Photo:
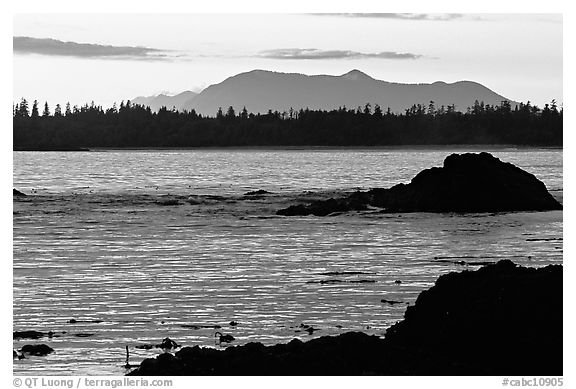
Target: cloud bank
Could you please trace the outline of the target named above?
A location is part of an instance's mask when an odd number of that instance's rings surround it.
[[[449,21],[462,18],[465,15],[461,14],[455,14],[457,13],[448,14],[408,13],[324,13],[320,14],[314,14],[320,16],[339,16],[363,18],[381,18],[386,19],[409,20],[417,20],[440,21]]]
[[[122,59],[149,60],[164,60],[170,58],[166,55],[164,50],[144,47],[118,46],[71,42],[66,42],[54,39],[46,38],[36,38],[19,36],[13,38],[13,51],[17,54],[37,54],[51,56],[65,56],[81,58]]]
[[[322,50],[311,48],[306,49],[294,48],[290,48],[286,49],[274,49],[262,51],[256,57],[274,59],[297,60],[314,60],[337,59],[364,59],[368,58],[387,59],[417,59],[422,57],[421,55],[410,53],[401,53],[388,51],[375,53],[365,53],[347,50]]]

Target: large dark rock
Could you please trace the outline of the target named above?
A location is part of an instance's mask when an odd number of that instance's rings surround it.
[[[345,198],[336,200],[318,201],[307,206],[303,205],[294,206],[278,211],[277,214],[289,216],[313,214],[321,217],[328,213],[315,211],[336,208],[339,212],[362,209],[368,205],[382,208],[387,212],[486,212],[562,210],[562,206],[548,191],[545,185],[533,175],[509,163],[505,163],[488,153],[483,152],[478,154],[469,153],[463,154],[452,154],[445,159],[443,167],[435,167],[421,171],[407,184],[399,184],[387,189],[378,188],[365,192],[357,192]]]
[[[506,260],[472,271],[450,273],[439,278],[434,286],[419,295],[414,306],[408,307],[403,320],[390,328],[386,334],[385,345],[399,359],[405,361],[406,367],[398,366],[400,374],[447,375],[459,374],[480,375],[562,375],[563,319],[563,290],[562,265],[551,265],[540,269],[519,267],[510,261]]]
[[[352,332],[333,337],[323,337],[304,342],[295,339],[287,344],[265,346],[260,343],[252,343],[220,350],[195,346],[183,348],[173,356],[166,355],[144,361],[131,375],[368,375],[514,375],[559,376],[563,375],[562,360],[562,266],[558,265],[538,269],[518,267],[508,260],[476,270],[453,273],[440,277],[433,288],[420,294],[414,306],[407,309],[404,320],[390,328],[384,339],[357,332]]]
[[[13,196],[19,197],[23,197],[27,196],[26,194],[14,188],[13,189]]]
[[[532,210],[537,211],[563,209],[548,191],[545,185],[532,174],[525,171],[510,163],[505,163],[488,153],[468,154],[452,154],[445,159],[443,167],[427,169],[416,175],[409,184],[399,184],[385,191],[370,191],[371,203],[393,212],[488,212]]]

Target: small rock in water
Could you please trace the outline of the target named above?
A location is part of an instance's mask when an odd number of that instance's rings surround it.
[[[78,320],[73,318],[68,321],[68,323],[72,324],[81,323],[102,323],[103,321],[98,319],[96,320]]]
[[[230,324],[230,326],[237,326],[238,324],[238,322],[236,321],[232,321],[228,324]]]
[[[219,337],[218,338],[219,343],[229,343],[235,340],[235,339],[236,338],[231,335],[227,334],[223,334],[219,332],[215,332],[215,337]]]
[[[169,350],[181,347],[176,342],[171,339],[167,337],[168,338],[164,338],[162,342],[158,345],[155,346],[158,348],[160,348]]]
[[[31,339],[38,339],[46,335],[42,332],[30,330],[27,331],[14,331],[13,334],[13,339],[20,339],[24,338]]]
[[[349,281],[351,283],[375,283],[376,281],[377,280],[367,279],[361,279],[357,280],[353,280]]]
[[[154,348],[154,345],[150,344],[144,344],[142,345],[136,345],[135,348],[137,349],[141,349],[148,350]]]
[[[156,201],[156,204],[163,206],[175,206],[180,204],[179,200],[177,199],[163,199]]]
[[[269,194],[271,194],[271,192],[264,190],[260,189],[260,190],[246,192],[244,195],[245,196],[259,196]]]
[[[403,303],[401,301],[389,300],[385,299],[381,299],[382,304],[383,303],[386,303],[390,305],[394,305]]]
[[[20,360],[22,359],[26,359],[26,358],[23,353],[22,353],[19,351],[13,350],[13,359],[17,359],[16,358]]]
[[[54,349],[44,344],[39,344],[35,345],[24,345],[20,350],[23,354],[27,354],[37,356],[44,356],[54,352]]]

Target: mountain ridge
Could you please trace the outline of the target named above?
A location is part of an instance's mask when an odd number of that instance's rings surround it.
[[[265,113],[270,110],[282,112],[291,109],[318,109],[329,110],[341,107],[355,108],[359,106],[363,107],[368,103],[373,106],[377,104],[384,110],[389,108],[393,112],[403,112],[415,104],[423,104],[427,106],[432,100],[437,107],[454,105],[456,110],[464,111],[477,100],[486,104],[500,105],[502,101],[507,101],[514,107],[517,103],[497,93],[480,83],[468,80],[464,80],[448,83],[441,81],[414,84],[398,83],[376,79],[356,68],[341,75],[307,75],[299,73],[287,73],[257,69],[249,71],[230,76],[223,81],[209,86],[197,94],[190,95],[188,99],[172,99],[164,95],[150,103],[142,97],[132,100],[137,104],[148,105],[155,110],[160,108],[159,103],[165,103],[166,107],[182,110],[195,110],[198,114],[214,116],[220,107],[224,111],[231,106],[237,113],[244,108],[253,113]],[[173,97],[181,96],[184,92]]]

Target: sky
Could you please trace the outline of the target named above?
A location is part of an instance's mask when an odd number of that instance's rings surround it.
[[[82,104],[93,101],[104,106],[143,95],[174,94],[187,90],[199,91],[236,74],[256,69],[299,73],[340,75],[357,68],[378,80],[406,83],[454,82],[464,80],[475,81],[514,101],[531,102],[541,106],[553,100],[563,103],[562,53],[562,14],[486,14],[328,13],[224,14],[62,14],[47,14],[15,14],[13,22],[13,99],[16,103],[21,97],[42,102]]]

